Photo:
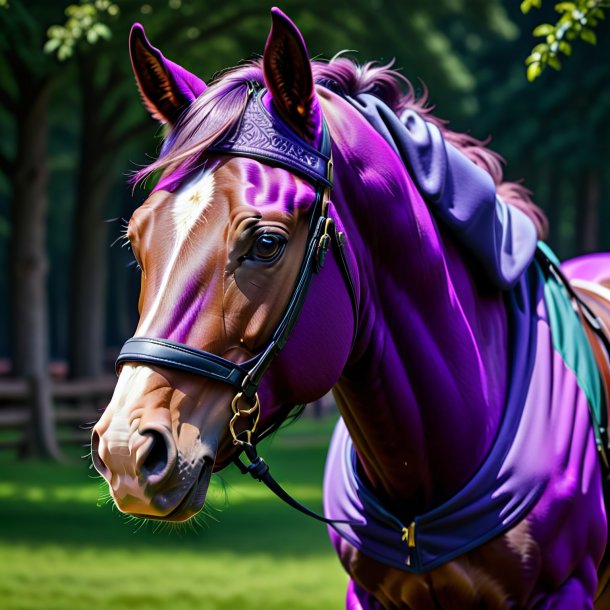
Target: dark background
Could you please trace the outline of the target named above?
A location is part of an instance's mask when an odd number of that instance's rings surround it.
[[[260,2],[228,0],[216,3],[179,0],[164,2],[119,2],[120,16],[105,19],[113,38],[92,44],[79,42],[72,57],[64,61],[42,51],[50,25],[65,23],[66,0],[12,0],[8,8],[0,9],[0,266],[0,352],[4,374],[27,375],[35,368],[28,353],[49,353],[55,375],[92,378],[108,371],[117,348],[135,329],[139,276],[129,252],[117,242],[126,221],[145,196],[144,189],[131,190],[126,181],[130,173],[156,155],[161,130],[142,108],[131,73],[127,49],[128,28],[134,21],[142,21],[152,42],[168,57],[208,80],[219,70],[261,52],[270,26],[269,7]],[[492,137],[491,146],[507,160],[506,177],[524,182],[551,220],[550,244],[562,258],[598,249],[610,249],[608,226],[610,210],[609,148],[610,104],[610,48],[607,21],[597,28],[598,46],[578,42],[560,72],[548,69],[533,83],[526,82],[524,60],[535,43],[530,32],[538,23],[557,21],[550,2],[524,17],[514,0],[466,0],[410,1],[369,0],[302,3],[290,0],[280,4],[304,33],[311,56],[329,57],[343,49],[355,49],[358,61],[392,61],[422,92],[424,83],[438,115],[450,121],[453,129],[468,131],[478,138]],[[32,343],[31,335],[37,333],[44,336]]]

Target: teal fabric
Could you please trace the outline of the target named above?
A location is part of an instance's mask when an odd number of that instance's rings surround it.
[[[538,264],[538,270],[544,281],[544,295],[551,329],[553,346],[561,355],[568,367],[575,375],[579,386],[587,398],[593,422],[597,445],[601,448],[603,444],[600,432],[603,411],[606,407],[599,373],[592,349],[590,345],[580,317],[575,310],[569,295],[562,283],[552,273],[544,273]],[[538,246],[547,257],[559,268],[560,263],[553,251],[544,242],[539,242]]]

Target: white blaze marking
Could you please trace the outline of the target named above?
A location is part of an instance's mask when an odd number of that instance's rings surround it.
[[[153,371],[148,366],[125,364],[121,370],[113,396],[108,408],[112,413],[112,419],[109,427],[105,434],[105,440],[110,452],[116,455],[130,455],[131,451],[129,444],[132,434],[130,419],[131,405],[143,395],[147,382]]]
[[[213,196],[214,184],[214,178],[211,172],[202,171],[178,191],[174,201],[173,216],[176,232],[176,242],[181,245],[186,239],[191,231],[203,218],[203,213],[206,209],[211,201]]]
[[[198,174],[178,191],[174,198],[172,213],[176,235],[172,255],[166,268],[160,285],[156,292],[155,299],[140,327],[139,335],[145,334],[158,312],[159,307],[166,295],[166,291],[184,244],[186,243],[191,232],[204,218],[204,213],[212,200],[214,192],[214,177],[212,172],[204,170]]]

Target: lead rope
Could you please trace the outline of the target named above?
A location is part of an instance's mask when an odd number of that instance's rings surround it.
[[[240,458],[240,454],[233,459],[242,474],[249,474],[254,479],[262,483],[281,500],[291,507],[311,518],[329,525],[343,524],[353,526],[361,526],[365,523],[348,520],[341,520],[328,518],[310,509],[299,502],[287,492],[283,488],[270,474],[269,465],[258,454],[255,445],[249,442],[236,439],[238,444],[240,444],[243,452],[249,461],[246,465]],[[250,438],[252,430],[250,430],[248,435]]]

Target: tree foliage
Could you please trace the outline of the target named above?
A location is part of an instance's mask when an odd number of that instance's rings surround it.
[[[92,45],[101,40],[107,40],[111,38],[111,30],[104,20],[119,16],[119,6],[107,0],[97,0],[93,2],[83,2],[79,4],[71,4],[65,10],[66,20],[63,25],[52,25],[47,31],[48,39],[44,46],[44,52],[49,53],[56,53],[59,60],[64,60],[73,55],[75,47],[82,39]]]
[[[525,61],[527,68],[527,79],[531,82],[540,76],[547,65],[556,70],[561,70],[560,54],[567,56],[572,55],[572,43],[578,39],[593,45],[597,45],[597,35],[594,28],[598,26],[600,21],[605,19],[605,11],[610,7],[610,3],[603,0],[575,0],[571,2],[560,2],[555,5],[555,11],[561,15],[554,24],[548,23],[537,25],[533,32],[533,36],[543,38],[541,42],[535,45]],[[522,12],[526,14],[533,8],[541,8],[542,0],[522,0],[521,5]]]

